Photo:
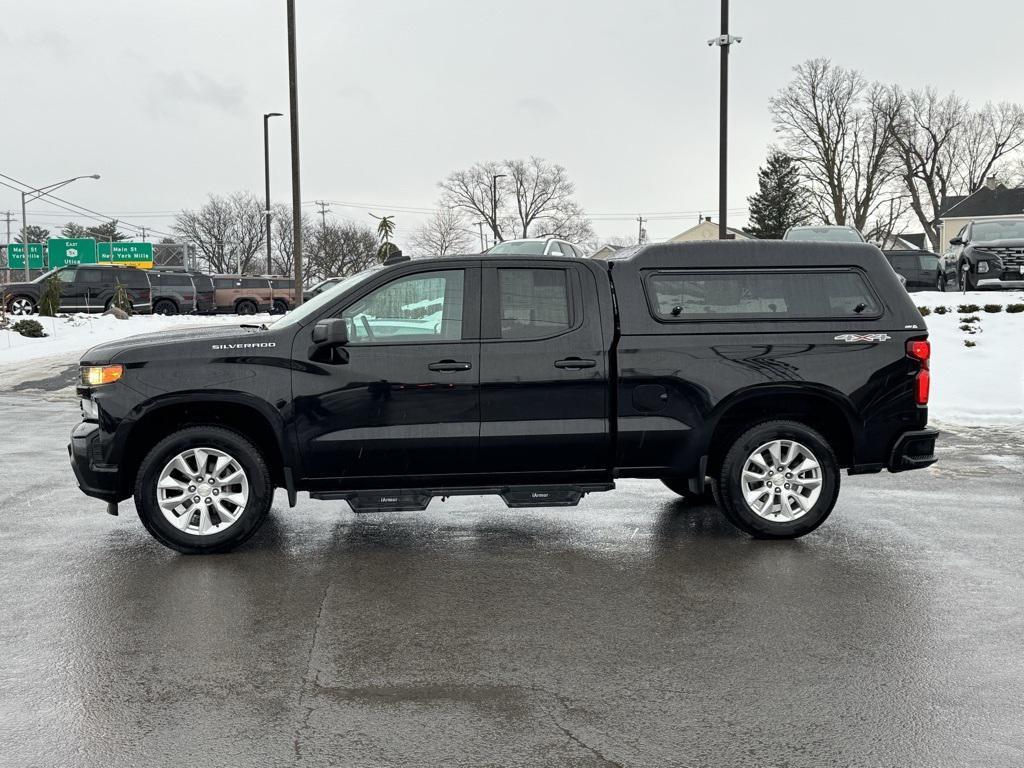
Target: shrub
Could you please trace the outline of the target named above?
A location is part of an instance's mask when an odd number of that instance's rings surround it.
[[[934,312],[939,315],[944,315],[950,310],[944,306],[938,306],[934,308]]]
[[[132,315],[132,304],[126,288],[118,279],[115,285],[113,296],[110,302],[112,306],[122,310],[128,315]]]
[[[29,319],[25,319],[17,322],[12,326],[11,330],[25,337],[34,338],[40,338],[48,336],[44,331],[42,324],[35,320]]]
[[[1001,312],[1003,308],[1002,305],[994,304],[987,304],[983,306],[983,310],[987,313],[997,313]]]
[[[964,304],[959,306],[958,304],[957,311],[963,314],[967,314],[979,312],[981,308],[977,305],[973,304]]]
[[[972,348],[977,346],[976,342],[973,341],[965,338],[964,342],[964,346],[970,348]]]
[[[921,306],[917,308],[923,317],[928,317],[931,313],[931,309],[926,306]]]
[[[960,320],[961,323],[975,323],[980,322],[980,318],[975,315],[971,316],[961,317]]]
[[[1010,304],[1005,307],[1006,313],[1020,313],[1024,312],[1024,303],[1017,303],[1015,304]]]
[[[44,283],[44,289],[40,298],[38,309],[39,314],[42,316],[55,317],[60,307],[61,291],[61,284],[56,272],[51,277],[47,278]]]

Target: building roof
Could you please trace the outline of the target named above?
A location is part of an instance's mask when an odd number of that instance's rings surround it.
[[[998,183],[994,188],[983,186],[971,195],[946,197],[942,202],[938,218],[969,218],[991,216],[1024,215],[1024,187],[1010,188]]]
[[[701,222],[669,239],[668,242],[672,242],[677,238],[679,238],[705,226],[712,226],[717,233],[719,224],[707,218]],[[735,235],[739,239],[757,239],[752,235],[739,229],[726,226],[726,231],[731,234]]]
[[[919,249],[925,249],[926,247],[930,247],[930,242],[927,242],[927,234],[923,233],[907,233],[899,235],[898,238],[908,243]]]

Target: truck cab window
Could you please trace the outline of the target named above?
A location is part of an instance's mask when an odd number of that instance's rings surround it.
[[[402,277],[377,289],[344,310],[340,316],[347,321],[351,343],[396,343],[407,341],[459,340],[462,336],[462,320],[464,289],[464,270],[459,269],[424,273]]]
[[[566,271],[562,269],[545,269],[502,268],[498,270],[501,329],[501,339],[523,339],[547,337],[570,329],[569,301],[567,287]]]

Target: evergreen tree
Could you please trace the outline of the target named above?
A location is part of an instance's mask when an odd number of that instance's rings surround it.
[[[50,237],[50,230],[34,225],[27,226],[28,242],[33,243],[45,243]],[[26,242],[23,230],[15,238],[15,243],[22,243]]]
[[[114,220],[86,228],[86,232],[85,236],[93,238],[100,242],[117,242],[126,240],[127,236],[118,230],[118,222],[115,218]]]
[[[777,151],[772,151],[767,160],[767,164],[758,170],[758,192],[748,198],[749,208],[749,224],[745,231],[759,239],[781,239],[788,228],[806,222],[809,217],[806,189],[802,185],[799,169],[792,157]]]
[[[61,230],[61,237],[68,239],[76,239],[89,237],[87,228],[75,222],[68,222]]]
[[[61,295],[61,284],[58,274],[55,273],[44,281],[44,288],[39,302],[38,309],[40,316],[55,317],[60,307]]]

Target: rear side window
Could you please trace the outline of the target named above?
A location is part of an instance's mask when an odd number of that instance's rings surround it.
[[[657,318],[664,320],[680,320],[718,318],[725,319],[771,319],[786,320],[820,318],[849,319],[876,317],[880,314],[880,306],[876,297],[862,276],[852,271],[724,271],[712,273],[681,272],[675,273],[656,273],[647,278],[647,289],[649,302]]]
[[[274,288],[279,290],[290,289],[294,287],[294,279],[272,279],[271,283]]]
[[[218,278],[214,280],[215,287],[219,289],[229,289],[234,288],[241,282],[233,278]]]
[[[151,281],[155,284],[163,286],[186,287],[191,288],[192,284],[191,280],[187,275],[179,274],[155,273],[151,273],[150,277]]]
[[[498,275],[501,327],[501,339],[524,339],[545,337],[568,330],[570,326],[570,309],[566,273],[564,269],[546,269],[498,268]]]
[[[242,279],[241,282],[243,288],[267,289],[269,287],[267,279]]]
[[[211,278],[205,275],[194,274],[191,277],[196,289],[206,291],[213,290],[213,282]]]

